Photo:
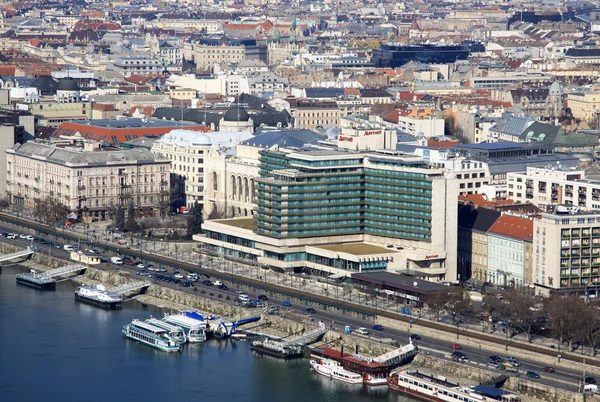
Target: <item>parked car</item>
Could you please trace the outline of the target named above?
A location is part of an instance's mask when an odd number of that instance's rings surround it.
[[[9,239],[16,239],[17,237],[18,236],[14,233],[8,233],[6,237]]]
[[[141,271],[137,271],[136,274],[137,275],[143,276],[147,276],[149,272],[145,270],[139,270]]]
[[[358,328],[353,332],[355,332],[362,335],[368,335],[369,333],[369,332],[366,328],[362,327]]]
[[[416,334],[412,334],[409,336],[409,340],[419,340],[421,339],[420,335]]]
[[[212,282],[209,280],[204,280],[202,283],[203,285],[208,286],[212,286]]]
[[[257,296],[257,299],[263,301],[269,300],[268,299],[268,297],[266,295],[262,294],[261,294]]]
[[[222,281],[218,280],[214,280],[216,281],[213,281],[213,285],[215,286],[219,286],[223,285]]]
[[[142,263],[140,262],[136,264],[136,267],[142,269],[146,268],[144,267],[146,266]]]
[[[492,355],[493,356],[489,356],[489,361],[492,361],[500,363],[503,362],[504,359],[498,356]]]
[[[464,361],[468,360],[468,359],[467,355],[462,352],[458,351],[454,351],[451,356],[454,361],[464,362]]]
[[[136,264],[133,261],[129,260],[128,260],[124,262],[124,264],[129,266],[133,266]]]
[[[461,350],[462,348],[462,346],[458,344],[451,344],[448,346],[452,349],[457,350]]]
[[[185,277],[179,272],[175,272],[173,276],[174,278],[178,279],[182,279]]]
[[[527,371],[526,373],[527,377],[534,379],[538,379],[542,377],[537,373],[533,371]]]
[[[291,307],[291,303],[287,301],[283,301],[285,302],[282,302],[282,306],[289,307]]]
[[[159,268],[155,268],[156,272],[167,272],[167,269],[162,267],[157,267]]]
[[[376,324],[371,327],[375,330],[379,331],[383,331],[384,329],[384,327],[383,326],[379,324]]]
[[[183,287],[191,287],[192,285],[192,283],[188,281],[182,281],[179,285]]]
[[[316,312],[317,311],[313,308],[306,308],[306,312],[308,312],[310,314],[315,314]]]
[[[502,364],[498,362],[494,361],[489,361],[488,364],[489,367],[495,368],[500,370],[504,370],[505,368],[506,367]]]
[[[551,366],[547,366],[543,368],[544,373],[545,372],[554,373],[555,371],[555,369]]]
[[[243,290],[237,289],[234,291],[238,294],[242,294],[245,292],[241,291]]]
[[[197,274],[195,273],[188,273],[187,278],[190,281],[195,282],[199,280],[199,278]]]
[[[147,269],[151,271],[155,271],[158,272],[155,268],[153,264],[150,264],[146,266],[146,270]]]
[[[227,290],[229,289],[226,285],[222,285],[218,287],[219,289],[223,290]]]
[[[25,235],[24,239],[32,241],[33,239],[34,241],[34,237],[31,235]]]

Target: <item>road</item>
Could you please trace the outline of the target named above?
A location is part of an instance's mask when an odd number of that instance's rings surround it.
[[[390,339],[404,343],[408,341],[409,332],[390,328],[386,328],[382,331],[373,330],[367,321],[341,314],[335,309],[329,309],[325,311],[318,308],[316,313],[310,316],[316,320],[320,320],[328,324],[333,322],[336,330],[341,332],[347,324],[353,329],[366,326],[370,333],[368,337],[376,341],[389,342]],[[178,285],[165,282],[157,282],[162,286],[173,288],[186,292],[212,298],[227,303],[233,303],[237,296],[236,290],[240,289],[255,299],[257,293],[265,293],[254,287],[254,292],[250,291],[250,287],[235,281],[235,274],[233,283],[230,278],[223,277],[219,278],[230,288],[226,290],[219,289],[214,286],[205,286],[200,283],[196,283],[197,289],[179,287]],[[528,369],[536,372],[543,377],[533,381],[571,391],[577,391],[579,378],[583,374],[577,371],[560,368],[557,373],[546,373],[542,371],[543,366],[534,361],[518,359],[522,365],[518,370],[521,376]],[[416,342],[422,351],[441,358],[448,358],[452,351],[449,347],[449,342],[429,337],[420,332],[421,339]],[[462,351],[469,357],[469,364],[486,365],[489,359],[490,352],[477,348],[463,346]],[[139,269],[133,266],[110,264],[110,257],[115,254],[102,249],[98,249],[103,260],[102,269],[129,271],[133,278]],[[61,248],[59,249],[45,245],[38,245],[40,251],[60,258],[69,259],[69,253]],[[308,315],[305,306],[293,304],[286,309],[297,314],[297,319],[301,319]],[[4,241],[23,247],[30,246],[33,242],[22,239],[4,239]],[[274,294],[267,303],[280,305],[284,301],[288,300],[287,296]],[[56,242],[54,236],[42,235],[38,233],[34,236],[50,241]],[[14,231],[10,226],[0,225],[0,231],[7,232]],[[257,309],[248,309],[248,317],[258,313]],[[166,274],[172,275],[176,268],[171,266]],[[503,373],[498,370],[492,370],[498,374]],[[152,261],[152,256],[146,257]],[[460,338],[455,342],[460,344]],[[87,248],[83,244],[81,248]],[[230,300],[226,301],[228,295]],[[217,295],[222,295],[221,299]]]

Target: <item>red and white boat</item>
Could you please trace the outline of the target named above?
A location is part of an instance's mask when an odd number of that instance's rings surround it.
[[[310,364],[311,368],[315,370],[318,374],[337,380],[351,384],[363,384],[363,377],[359,374],[350,371],[343,368],[337,361],[333,360],[323,359],[318,360],[310,360]]]

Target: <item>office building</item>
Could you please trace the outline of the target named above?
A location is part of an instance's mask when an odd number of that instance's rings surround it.
[[[470,47],[463,45],[440,45],[428,44],[416,45],[394,44],[382,44],[380,48],[373,50],[371,61],[376,67],[385,68],[395,68],[400,67],[409,62],[414,61],[422,63],[441,64],[453,63],[459,60],[464,60],[468,59],[470,52]]]

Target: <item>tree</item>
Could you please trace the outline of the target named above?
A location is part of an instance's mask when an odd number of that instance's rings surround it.
[[[586,306],[586,302],[577,296],[563,296],[555,294],[545,301],[545,310],[550,318],[547,325],[553,332],[558,339],[559,345],[566,341],[570,350],[572,350],[572,343],[576,338],[580,330],[581,326],[585,325],[585,318],[580,312],[585,310]]]
[[[116,211],[115,224],[116,228],[120,231],[124,231],[125,229],[125,211],[122,205],[119,205]]]
[[[191,209],[187,218],[187,237],[191,238],[194,234],[201,233],[202,229],[203,219],[203,209],[202,205],[197,200],[193,205]]]
[[[65,218],[68,212],[68,208],[57,199],[51,196],[47,196],[46,198],[36,200],[35,205],[33,211],[34,216],[42,222],[49,225],[53,225],[59,220]]]
[[[582,324],[579,328],[577,337],[585,340],[590,347],[590,355],[595,356],[596,347],[600,342],[600,315],[598,312],[598,305],[595,303],[587,303],[582,311],[578,311],[578,313],[581,317]]]
[[[125,228],[124,226],[125,231],[134,232],[138,231],[140,228],[140,226],[137,220],[137,209],[132,201],[129,205],[128,210],[127,217],[125,221]]]
[[[446,302],[444,308],[453,318],[454,324],[456,325],[461,322],[461,316],[465,316],[469,314],[472,309],[472,305],[469,293],[465,291],[462,287],[451,287],[449,292],[447,293],[447,297]]]
[[[10,201],[8,197],[4,197],[0,198],[0,210],[2,210],[9,207],[10,205]]]
[[[427,304],[429,308],[436,316],[436,320],[439,321],[440,319],[440,313],[444,310],[447,299],[447,294],[444,290],[439,292],[436,292],[429,295],[427,300]]]

